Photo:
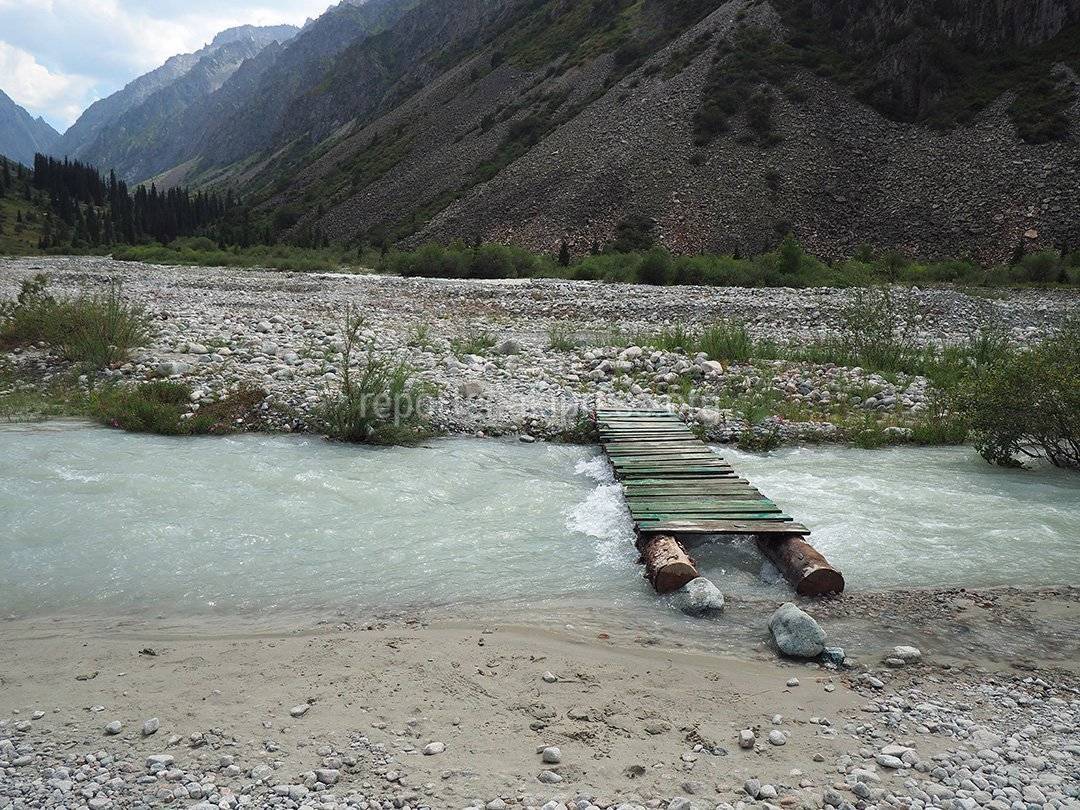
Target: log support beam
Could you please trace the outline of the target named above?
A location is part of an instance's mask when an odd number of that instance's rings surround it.
[[[643,533],[638,536],[637,547],[641,554],[640,562],[645,565],[645,576],[659,594],[665,594],[673,592],[699,576],[695,564],[680,542],[673,535]]]
[[[779,536],[756,536],[756,543],[761,553],[774,564],[791,584],[799,595],[818,596],[830,593],[842,593],[845,585],[843,574],[836,569],[800,535],[781,535]]]

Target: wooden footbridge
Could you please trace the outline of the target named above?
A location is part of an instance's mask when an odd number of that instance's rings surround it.
[[[695,566],[679,537],[710,535],[751,535],[764,555],[774,563],[801,595],[817,595],[844,590],[844,578],[804,539],[811,531],[793,520],[691,432],[676,414],[661,410],[598,410],[595,416],[601,442],[622,486],[638,537],[637,543],[649,580],[660,593],[672,592],[699,575]]]

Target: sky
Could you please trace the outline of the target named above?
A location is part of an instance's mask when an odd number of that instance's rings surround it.
[[[71,125],[82,111],[94,101],[115,92],[136,77],[161,65],[170,56],[199,49],[219,31],[242,24],[269,25],[287,23],[299,26],[324,12],[332,0],[0,0],[0,89],[35,116],[41,116],[61,132]]]

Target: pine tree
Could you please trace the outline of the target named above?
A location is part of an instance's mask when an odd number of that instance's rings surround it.
[[[559,265],[563,267],[569,267],[571,260],[570,248],[566,240],[564,239],[561,244],[558,259]]]

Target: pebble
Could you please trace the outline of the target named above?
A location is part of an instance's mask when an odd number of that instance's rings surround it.
[[[289,712],[292,717],[299,718],[307,714],[311,707],[311,704],[300,704],[291,708]]]
[[[784,732],[778,729],[772,729],[768,735],[768,742],[775,746],[782,746],[786,744],[788,740],[788,735]]]
[[[560,749],[558,747],[550,746],[543,749],[542,754],[542,761],[547,764],[559,764],[562,758]]]
[[[116,735],[120,734],[123,728],[122,722],[118,720],[114,720],[105,725],[105,733],[109,735]]]
[[[426,756],[431,756],[443,753],[446,749],[446,745],[442,742],[430,742],[422,748],[422,753]]]
[[[745,729],[739,732],[739,744],[740,748],[748,750],[754,748],[756,741],[756,737],[754,731],[751,729]]]
[[[160,722],[158,718],[151,718],[144,721],[142,728],[142,736],[150,736],[156,733],[160,728]]]

